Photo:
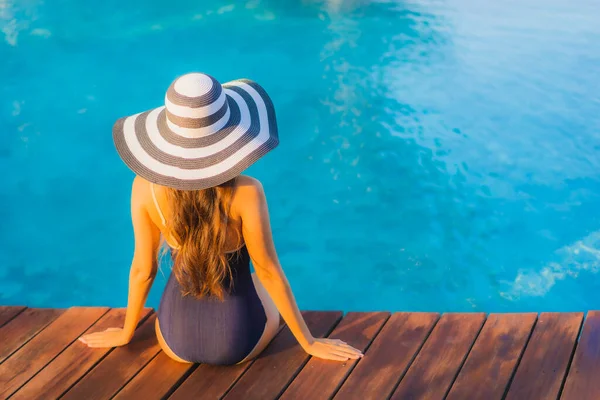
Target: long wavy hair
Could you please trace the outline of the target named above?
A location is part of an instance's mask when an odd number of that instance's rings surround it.
[[[181,190],[166,188],[166,196],[169,207],[166,227],[168,236],[178,244],[178,249],[173,251],[173,273],[179,283],[184,295],[190,295],[198,298],[213,296],[223,300],[225,288],[224,282],[228,277],[231,284],[231,271],[224,248],[226,243],[228,215],[235,188],[235,178],[216,187],[200,190]],[[236,230],[239,242],[241,233]]]

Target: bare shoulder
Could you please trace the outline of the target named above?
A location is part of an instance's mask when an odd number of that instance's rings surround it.
[[[259,196],[263,195],[264,192],[262,184],[259,180],[253,177],[248,176],[244,175],[240,175],[236,181],[236,195],[247,198]]]
[[[150,193],[150,183],[146,180],[138,176],[136,176],[133,181],[132,185],[131,200],[132,206],[136,205],[137,206],[144,206],[148,200]]]
[[[249,208],[254,209],[265,201],[265,196],[262,183],[258,179],[245,175],[240,175],[236,181],[236,189],[233,203],[239,214],[240,213]]]

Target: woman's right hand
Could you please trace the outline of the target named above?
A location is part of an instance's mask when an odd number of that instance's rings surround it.
[[[309,354],[318,358],[340,361],[346,361],[349,359],[357,359],[363,357],[363,353],[359,350],[338,339],[322,338],[314,338],[311,344],[305,345],[304,350]]]

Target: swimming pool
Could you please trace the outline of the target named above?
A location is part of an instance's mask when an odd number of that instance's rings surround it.
[[[25,304],[30,306],[125,305],[133,241],[128,205],[132,175],[114,152],[110,129],[117,118],[157,106],[174,76],[199,69],[223,81],[245,76],[260,82],[270,93],[278,110],[281,146],[248,171],[263,181],[268,196],[276,245],[300,306],[304,309],[482,311],[560,311],[599,308],[600,230],[600,35],[600,8],[594,0],[506,1],[501,4],[464,1],[270,1],[224,2],[172,1],[168,9],[142,0],[94,2],[93,6],[74,0],[55,2],[0,0],[0,165],[4,174],[0,191],[0,304]],[[156,307],[166,278],[159,274],[148,303]]]

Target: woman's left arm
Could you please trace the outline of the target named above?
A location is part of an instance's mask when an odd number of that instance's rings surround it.
[[[79,339],[90,347],[111,347],[122,346],[128,343],[132,338],[157,271],[157,253],[160,241],[160,231],[151,220],[144,202],[145,192],[149,190],[147,183],[136,177],[132,185],[131,212],[135,241],[135,249],[129,277],[129,294],[125,322],[123,328],[110,328],[104,331],[84,335]]]

